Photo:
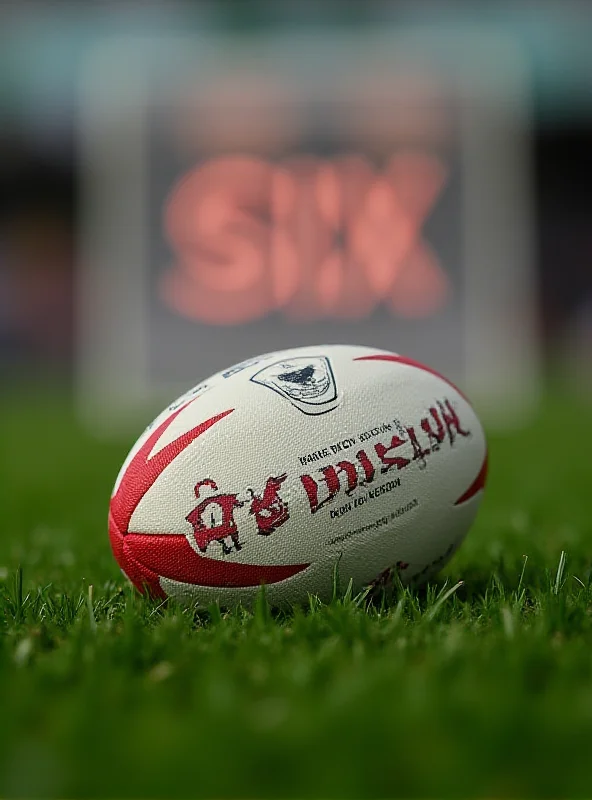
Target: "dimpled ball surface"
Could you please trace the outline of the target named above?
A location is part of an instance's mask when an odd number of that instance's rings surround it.
[[[360,346],[324,345],[270,353],[247,360],[201,382],[163,411],[135,443],[117,478],[110,504],[109,530],[113,551],[125,575],[142,591],[205,605],[217,601],[223,606],[250,604],[264,583],[271,604],[302,603],[310,593],[328,600],[336,583],[358,590],[394,569],[404,583],[425,581],[449,560],[470,528],[482,498],[487,470],[487,446],[480,421],[463,393],[434,370],[398,354]]]

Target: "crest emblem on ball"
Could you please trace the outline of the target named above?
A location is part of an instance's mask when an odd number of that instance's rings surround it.
[[[339,401],[336,383],[329,359],[325,357],[294,357],[268,365],[251,377],[251,381],[271,389],[283,397],[305,414],[318,415],[331,411],[338,406]]]

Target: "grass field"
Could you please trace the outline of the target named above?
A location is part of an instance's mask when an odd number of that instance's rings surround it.
[[[350,597],[275,618],[262,602],[254,613],[195,615],[171,604],[166,608],[139,598],[126,586],[111,555],[106,532],[106,509],[112,482],[131,442],[98,443],[77,428],[60,394],[21,397],[13,393],[0,400],[0,797],[364,797],[413,796],[555,797],[592,796],[592,419],[589,408],[556,395],[548,400],[537,422],[521,433],[491,437],[491,479],[482,511],[465,545],[442,576],[425,591],[392,591],[371,607]],[[454,593],[447,593],[460,579],[465,583]]]

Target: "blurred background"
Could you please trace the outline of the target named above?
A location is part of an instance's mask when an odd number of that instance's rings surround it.
[[[592,158],[592,5],[582,2],[324,2],[167,2],[37,3],[4,1],[0,7],[0,376],[3,386],[56,381],[70,387],[84,423],[106,434],[158,407],[215,371],[262,351],[321,342],[352,342],[400,351],[432,364],[466,386],[493,425],[515,425],[530,417],[547,382],[558,379],[583,392],[592,386]]]

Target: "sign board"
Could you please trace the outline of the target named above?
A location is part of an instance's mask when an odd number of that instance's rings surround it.
[[[531,407],[537,391],[538,360],[531,253],[528,86],[519,51],[496,38],[397,32],[216,38],[116,39],[91,54],[81,84],[79,137],[82,169],[83,216],[78,318],[79,322],[78,380],[81,409],[86,418],[107,428],[152,411],[214,372],[261,352],[314,343],[358,343],[394,350],[430,364],[464,386],[485,412],[506,419]]]

